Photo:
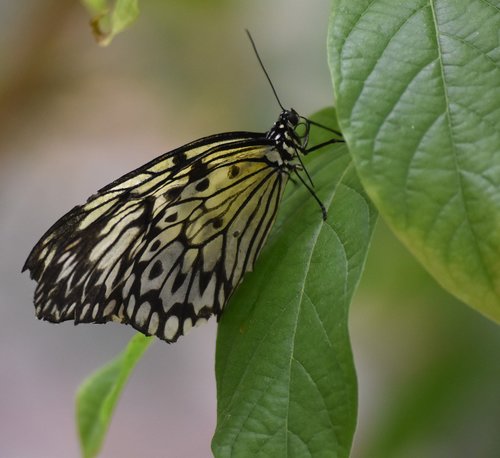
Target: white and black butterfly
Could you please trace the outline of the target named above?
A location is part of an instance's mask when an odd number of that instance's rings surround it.
[[[76,323],[104,323],[111,320],[129,324],[144,334],[153,335],[172,343],[190,329],[206,321],[213,314],[219,317],[230,297],[246,272],[251,271],[272,227],[283,191],[291,173],[295,174],[308,189],[313,191],[298,172],[303,169],[299,155],[320,148],[323,144],[307,149],[310,124],[317,124],[284,108],[273,127],[267,133],[235,132],[219,134],[203,138],[166,153],[99,190],[83,205],[74,208],[51,227],[32,250],[24,266],[37,283],[34,300],[37,318],[54,322],[72,320]],[[340,132],[332,131],[336,136],[327,144],[343,141]]]

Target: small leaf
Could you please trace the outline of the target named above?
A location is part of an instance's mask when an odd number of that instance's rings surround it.
[[[387,223],[414,255],[447,290],[493,320],[500,322],[500,50],[498,31],[500,27],[500,10],[489,2],[411,0],[403,2],[334,0],[329,36],[330,64],[338,106],[339,119],[361,181]]]
[[[345,144],[337,144],[312,153],[306,157],[305,164],[315,184],[315,190],[328,211],[328,220],[324,223],[318,205],[302,184],[289,183],[272,234],[252,273],[248,274],[224,313],[218,328],[216,363],[218,406],[217,430],[211,444],[215,457],[271,456],[276,457],[294,456],[307,457],[325,456],[348,457],[356,422],[357,388],[348,332],[348,308],[362,271],[376,215],[358,180]],[[331,126],[336,115],[332,108],[314,116],[314,121]],[[331,138],[331,134],[315,127],[310,138],[313,145]]]
[[[76,416],[79,435],[83,456],[87,458],[95,457],[100,449],[109,426],[116,403],[134,367],[152,341],[152,337],[147,337],[141,334],[136,334],[118,357],[104,366],[84,381],[77,392],[76,401]]]
[[[117,34],[121,32],[135,21],[139,15],[138,0],[115,0],[112,7],[109,0],[81,0],[92,16],[91,23],[92,30],[98,44],[102,46],[107,46]]]

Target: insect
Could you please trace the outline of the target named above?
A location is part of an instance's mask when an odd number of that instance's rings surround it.
[[[37,283],[34,300],[37,318],[53,322],[72,320],[76,323],[104,323],[112,320],[131,325],[141,332],[173,343],[193,327],[207,321],[212,314],[219,317],[232,294],[242,280],[245,273],[251,271],[272,227],[285,186],[292,173],[305,185],[319,203],[326,218],[325,209],[312,189],[299,172],[305,171],[299,157],[328,144],[343,141],[341,134],[301,116],[293,109],[284,109],[259,56],[251,36],[247,31],[250,41],[282,111],[273,127],[267,133],[235,132],[218,134],[200,139],[166,153],[106,186],[90,197],[85,204],[75,207],[55,223],[34,247],[23,267]],[[327,142],[308,149],[308,136],[311,124],[330,130],[336,137]]]

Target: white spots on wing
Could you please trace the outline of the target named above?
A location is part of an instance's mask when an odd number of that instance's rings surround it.
[[[131,245],[129,253],[129,259],[134,259],[138,256],[138,252],[142,249],[144,243],[142,239],[142,237],[137,237],[134,243]]]
[[[40,259],[44,258],[47,254],[48,250],[47,246],[45,246],[40,253],[39,257]]]
[[[89,258],[90,262],[95,262],[95,269],[102,271],[97,283],[103,283],[110,273],[110,269],[119,266],[120,262],[124,262],[122,258],[126,250],[131,246],[133,241],[138,237],[140,230],[136,227],[131,227],[123,232],[118,239],[114,238],[113,233],[118,234],[118,229],[111,233],[95,246],[91,252]],[[116,270],[107,283],[111,290],[113,282],[116,278],[118,272]]]
[[[224,264],[224,268],[226,275],[227,280],[232,278],[232,272],[234,268],[236,261],[238,253],[238,248],[237,241],[233,239],[232,241],[230,237],[226,239],[227,243],[225,253]]]
[[[125,307],[124,303],[121,303],[119,307],[114,316],[115,316],[121,321],[125,320],[124,319],[125,311]]]
[[[170,205],[165,213],[164,217],[162,219],[165,224],[165,226],[172,225],[172,222],[168,221],[168,217],[174,214],[177,214],[176,223],[184,221],[200,206],[202,202],[201,199],[194,199],[187,201],[183,200],[173,205]]]
[[[198,327],[202,325],[207,323],[208,321],[208,319],[204,318],[198,318],[196,322],[195,323],[195,327]]]
[[[56,307],[58,306],[54,306],[52,310],[51,309],[51,314],[56,320],[60,320],[61,314],[60,310]]]
[[[162,198],[156,198],[154,204],[153,213],[153,217],[157,217],[159,216],[162,228],[166,228],[178,225],[179,220],[178,219],[179,216],[177,210],[178,210],[176,206],[169,205],[169,201],[168,203],[162,195]]]
[[[219,296],[218,298],[221,310],[224,307],[225,303],[225,299],[224,288],[221,286],[219,289]]]
[[[132,264],[130,265],[129,265],[125,272],[124,277],[127,278],[133,273],[133,271],[134,265]]]
[[[111,188],[113,190],[121,193],[122,192],[138,185],[151,178],[150,174],[142,173],[134,176],[116,185],[115,187]]]
[[[73,271],[69,278],[66,280],[65,285],[65,291],[64,293],[65,297],[68,297],[72,291],[74,285],[73,284],[75,273],[74,271]]]
[[[179,319],[176,315],[171,315],[166,321],[164,329],[164,335],[167,340],[171,340],[176,334],[179,328]]]
[[[165,173],[166,170],[172,168],[174,164],[172,157],[169,157],[157,163],[148,169],[149,170],[156,173]]]
[[[217,275],[213,274],[206,288],[202,294],[200,294],[199,283],[199,273],[198,271],[194,280],[193,285],[190,291],[189,296],[187,302],[192,303],[196,315],[198,315],[200,311],[203,307],[213,308],[214,303],[216,280],[216,276]]]
[[[129,297],[129,300],[127,306],[127,315],[130,319],[133,315],[133,311],[134,312],[136,302],[134,294]]]
[[[86,204],[84,205],[84,209],[87,213],[88,212],[94,209],[100,205],[104,204],[108,202],[118,196],[121,192],[107,192],[98,196],[90,201]]]
[[[36,302],[44,293],[44,284],[45,283],[41,282],[36,286],[34,297]]]
[[[159,175],[153,178],[148,175],[144,174],[140,176],[146,176],[146,181],[132,191],[135,194],[143,195],[148,193],[150,191],[160,183],[160,182],[165,180],[165,177],[163,175]]]
[[[183,335],[187,335],[191,330],[193,327],[193,323],[191,318],[186,318],[183,323]]]
[[[75,287],[78,286],[83,285],[84,281],[88,280],[89,278],[89,274],[88,272],[80,275],[75,279],[75,284],[71,286]]]
[[[99,309],[98,305],[97,304],[93,307],[92,312],[92,319],[95,320],[97,316]]]
[[[121,206],[119,210],[111,217],[107,216],[107,220],[105,226],[101,230],[99,234],[100,237],[104,237],[117,227],[117,226],[122,225],[123,228],[123,222],[132,214],[138,210],[142,210],[136,201],[129,201]]]
[[[173,287],[175,282],[178,275],[184,275],[180,272],[180,268],[178,265],[174,270],[169,276],[162,289],[160,294],[162,298],[163,308],[166,313],[171,308],[173,304],[178,303],[185,303],[191,276],[193,273],[192,271],[186,274],[181,285],[173,292]]]
[[[55,255],[55,251],[54,250],[50,250],[48,253],[47,257],[44,259],[43,264],[44,262],[44,267],[47,268],[51,263]]]
[[[123,303],[120,303],[120,304],[117,311],[115,307],[115,313],[110,317],[112,321],[121,323],[125,321],[126,321],[124,317],[125,311],[125,307]]]
[[[61,255],[57,261],[57,263],[61,264],[65,262],[72,254],[72,252],[71,251],[67,251]],[[46,248],[45,249],[46,251]]]
[[[130,290],[133,284],[135,279],[135,275],[134,274],[130,274],[125,283],[122,290],[122,295],[124,298],[129,296]]]
[[[81,242],[81,240],[79,239],[75,239],[70,243],[65,246],[65,250],[68,251],[74,251],[74,248],[78,246]]]
[[[155,278],[150,279],[150,273],[155,263],[155,260],[150,260],[148,265],[141,277],[141,295],[142,295],[151,290],[158,290],[161,288],[166,276],[171,268],[181,256],[184,249],[182,243],[175,241],[161,251],[157,254],[158,258],[161,258],[164,269],[163,273]],[[166,284],[171,286],[164,286],[163,289],[170,288],[166,291],[170,290],[179,267],[176,267],[174,273],[168,277]]]
[[[104,309],[103,314],[104,317],[106,317],[110,315],[114,310],[116,307],[116,301],[117,300],[113,299],[111,300],[110,300]]]
[[[59,274],[56,280],[56,284],[57,283],[61,282],[64,278],[66,282],[68,277],[70,277],[74,270],[76,265],[75,259],[75,255],[71,256],[66,256],[66,261],[64,262],[63,260],[63,265]]]
[[[114,264],[116,260],[120,258],[128,247],[130,247],[140,231],[138,227],[134,226],[134,223],[143,216],[144,210],[142,207],[138,207],[136,210],[129,213],[113,225],[111,229],[93,248],[89,255],[90,262],[97,262],[105,254],[103,264],[107,265]]]
[[[161,217],[156,224],[157,228],[163,231],[161,234],[162,239],[167,243],[176,238],[182,229],[182,224],[178,224],[188,218],[191,213],[200,205],[201,201],[199,200],[193,200],[191,201],[184,201],[179,205],[174,205],[170,206],[165,210],[165,205],[157,209],[153,216],[156,217],[156,213],[162,213]],[[175,221],[170,221],[168,218],[175,214],[177,215]]]
[[[105,281],[105,284],[110,292],[113,288],[118,275],[119,269],[120,271],[121,262],[117,262],[107,277]]]
[[[82,287],[82,298],[84,298],[87,294],[87,290],[89,287],[89,285],[91,289],[90,282],[90,273],[87,273],[86,276],[82,276],[82,279],[85,279],[85,281]]]
[[[45,312],[49,309],[51,304],[52,304],[52,300],[50,299],[48,299],[44,304],[43,302],[39,308],[40,314],[41,312]]]
[[[94,209],[83,218],[80,222],[77,228],[78,231],[81,231],[85,229],[93,223],[109,210],[115,203],[113,200],[103,204],[100,208],[95,208],[105,201],[103,201],[102,197],[98,197],[93,201],[89,204],[85,205],[83,209],[87,212],[87,205],[90,205]]]
[[[248,257],[248,253],[246,253],[238,252],[239,256],[236,258],[236,262],[234,266],[233,267],[231,281],[234,284],[238,284],[243,275],[248,269],[244,269],[245,258]],[[253,242],[257,244],[258,241]],[[251,268],[251,263],[250,266]]]
[[[168,262],[178,257],[183,249],[183,245],[178,241],[176,240],[180,234],[181,225],[173,227],[160,233],[157,237],[149,242],[148,247],[141,256],[141,261],[151,261],[154,257],[160,256]],[[158,245],[157,241],[159,241],[159,246],[155,251],[150,248],[154,245]]]
[[[172,234],[167,234],[168,231],[163,231],[156,237],[148,242],[147,247],[141,255],[140,261],[151,261],[155,257],[156,257],[161,250],[161,248],[169,245],[176,237],[170,238]],[[172,228],[172,230],[177,237],[179,234],[179,228],[176,229]]]
[[[193,221],[197,221],[207,212],[201,208],[197,208],[191,215],[190,217],[190,221],[191,223],[189,227],[192,230],[197,230],[197,229],[192,223]],[[190,234],[191,233],[188,233],[188,237]]]
[[[143,327],[149,317],[149,316],[151,312],[151,307],[150,303],[146,301],[146,302],[142,303],[138,309],[135,318],[136,323],[141,327]]]
[[[194,248],[189,248],[184,255],[182,262],[182,272],[185,273],[189,272],[192,268],[194,262],[198,256],[199,252],[199,250]]]
[[[204,246],[202,254],[203,256],[203,269],[205,272],[209,272],[213,270],[217,262],[221,256],[223,243],[223,237],[224,236],[220,235],[214,239]]]
[[[64,315],[67,316],[73,313],[74,310],[76,306],[76,302],[74,302],[65,310]]]
[[[126,230],[120,238],[120,230],[116,229],[101,240],[97,242],[89,254],[89,261],[92,263],[97,263],[104,266],[108,265],[121,256],[123,252],[128,246],[127,242],[130,242],[134,235],[137,235],[138,229],[134,228]],[[122,243],[121,248],[117,242],[120,240]]]
[[[81,310],[79,316],[80,319],[84,319],[88,312],[90,308],[90,303],[88,303],[84,305]]]
[[[157,312],[153,312],[151,315],[147,332],[152,335],[156,334],[158,328],[159,322],[159,317]]]

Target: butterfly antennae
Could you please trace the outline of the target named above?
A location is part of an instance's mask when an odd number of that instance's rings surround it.
[[[270,85],[276,99],[278,103],[282,110],[285,110],[279,98],[267,71],[260,57],[258,52],[254,41],[248,29],[245,29],[254,51],[256,56],[263,71]]]

